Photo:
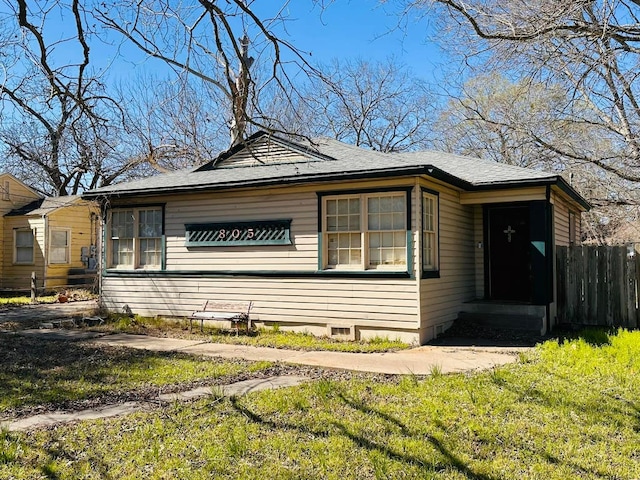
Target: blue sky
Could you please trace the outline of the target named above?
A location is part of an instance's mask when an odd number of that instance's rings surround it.
[[[289,10],[291,19],[287,28],[295,45],[302,50],[311,51],[313,58],[326,62],[333,58],[358,58],[381,60],[393,55],[396,59],[410,67],[414,74],[429,81],[437,79],[443,54],[437,45],[427,38],[432,32],[426,19],[408,18],[404,24],[400,24],[401,20],[388,4],[381,4],[373,0],[338,0],[330,4],[323,12],[318,8],[312,8],[310,2],[297,0],[291,2]]]
[[[408,18],[401,25],[401,19],[388,3],[382,4],[375,0],[337,0],[331,3],[323,10],[313,4],[311,0],[291,0],[284,12],[288,19],[283,30],[275,24],[275,33],[284,37],[301,51],[312,53],[309,59],[311,63],[327,63],[333,59],[362,59],[382,61],[391,56],[398,62],[408,67],[414,75],[436,85],[441,80],[444,55],[438,46],[427,37],[433,34],[426,19]],[[128,61],[119,60],[109,77],[123,79],[139,66],[146,71],[161,71],[163,67],[160,61],[152,59],[144,60],[144,54],[127,45],[121,52],[126,54]],[[262,19],[274,14],[274,8],[280,8],[284,2],[274,0],[258,0],[252,6]],[[114,54],[113,50],[104,50],[107,57],[112,58]]]

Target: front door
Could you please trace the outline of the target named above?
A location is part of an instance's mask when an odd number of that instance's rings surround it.
[[[530,236],[530,206],[499,206],[489,207],[487,211],[488,217],[489,290],[490,299],[495,300],[528,302],[532,300],[532,282]]]

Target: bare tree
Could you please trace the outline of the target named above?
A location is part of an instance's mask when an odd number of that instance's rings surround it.
[[[634,211],[640,203],[640,195],[635,183],[621,178],[613,173],[604,171],[592,163],[568,158],[538,142],[537,138],[544,138],[556,145],[566,145],[575,144],[601,158],[611,154],[615,147],[597,134],[598,130],[564,115],[565,105],[570,102],[563,87],[526,81],[512,82],[500,75],[493,73],[470,79],[463,87],[459,98],[451,99],[447,108],[443,110],[435,127],[438,133],[437,148],[449,151],[490,159],[498,162],[560,173],[594,205],[595,209],[585,217],[584,230],[589,240],[600,243],[610,241],[615,238],[616,229],[635,216]],[[584,103],[582,117],[587,119],[589,105]]]
[[[322,73],[322,77],[316,77],[300,89],[301,98],[293,103],[288,118],[288,130],[306,136],[326,136],[367,148],[387,152],[413,150],[431,145],[433,136],[431,126],[435,117],[435,98],[426,83],[411,75],[411,71],[391,58],[383,62],[370,62],[363,60],[341,62],[337,60],[328,65],[317,67]]]
[[[526,78],[564,88],[568,101],[562,112],[563,118],[572,120],[575,125],[589,129],[592,134],[607,144],[607,148],[592,151],[577,142],[557,142],[558,138],[544,134],[532,137],[535,142],[552,153],[577,162],[588,163],[626,180],[636,182],[640,180],[640,106],[638,96],[638,66],[640,59],[640,3],[635,0],[539,0],[525,2],[518,0],[420,0],[406,2],[410,8],[437,8],[450,35],[451,45],[456,45],[465,57],[466,64],[486,70],[496,70],[515,78]]]
[[[180,75],[192,76],[218,89],[225,99],[232,145],[242,142],[251,126],[262,128],[274,125],[273,119],[267,117],[259,100],[261,90],[273,85],[285,95],[296,88],[289,76],[295,63],[297,69],[313,71],[303,55],[282,38],[273,33],[272,26],[283,23],[288,0],[270,4],[270,8],[264,19],[259,17],[254,8],[254,0],[230,0],[223,2],[200,0],[196,2],[177,3],[169,0],[118,0],[97,5],[96,16],[106,27],[120,34],[148,56],[160,60],[172,68]],[[254,59],[269,67],[253,69]],[[256,71],[268,72],[260,79]]]
[[[2,124],[0,128],[0,139],[7,149],[7,168],[15,172],[44,193],[61,195],[78,193],[84,189],[109,183],[136,166],[126,162],[109,163],[112,147],[109,143],[111,124],[107,114],[118,113],[110,99],[104,95],[100,79],[89,67],[90,49],[87,37],[89,32],[80,0],[72,0],[67,6],[55,1],[30,4],[25,0],[4,3],[10,14],[2,19],[2,30],[9,33],[14,41],[0,45],[5,76],[0,86],[0,100],[2,107]],[[63,14],[71,16],[69,37],[52,39],[46,29],[48,17]],[[65,49],[65,55],[57,55],[57,49]]]
[[[228,147],[229,130],[227,124],[218,120],[224,117],[227,110],[218,90],[200,82],[191,82],[187,79],[169,79],[147,74],[133,78],[118,85],[116,97],[121,105],[126,105],[125,117],[126,131],[121,134],[121,143],[131,157],[159,172],[166,172],[201,164],[212,159],[222,150]],[[153,84],[153,90],[147,87]]]

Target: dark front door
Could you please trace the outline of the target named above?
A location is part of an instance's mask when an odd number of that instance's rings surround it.
[[[532,292],[530,234],[530,207],[526,206],[497,206],[488,208],[489,295],[492,300],[520,301],[527,302],[531,301]]]

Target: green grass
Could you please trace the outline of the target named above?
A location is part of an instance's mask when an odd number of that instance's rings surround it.
[[[298,333],[283,331],[277,326],[259,329],[248,334],[241,330],[237,335],[235,331],[204,328],[204,333],[200,332],[199,325],[194,325],[193,332],[189,331],[188,321],[136,316],[132,318],[119,316],[114,316],[109,320],[108,324],[98,329],[104,331],[117,331],[130,333],[178,337],[185,338],[201,338],[211,342],[220,343],[257,346],[301,350],[315,350],[370,353],[375,352],[386,352],[407,349],[411,346],[398,340],[380,337],[364,341],[347,341],[315,336],[305,333]]]
[[[212,398],[189,404],[180,404],[116,419],[88,422],[29,433],[0,434],[0,478],[147,478],[206,479],[210,478],[339,479],[445,478],[450,479],[628,479],[640,477],[640,332],[621,331],[607,336],[608,341],[597,345],[582,338],[564,342],[548,342],[521,358],[519,363],[472,375],[437,375],[423,380],[410,375],[394,381],[367,381],[360,378],[341,381],[321,380],[290,389],[261,392],[233,399]]]
[[[7,305],[27,305],[31,303],[31,299],[30,296],[17,296],[13,297],[0,297],[0,306]],[[57,295],[48,295],[46,296],[40,296],[36,299],[38,303],[55,303],[57,300]]]
[[[123,348],[93,346],[63,341],[45,341],[7,335],[0,337],[0,362],[3,366],[0,372],[0,415],[9,410],[50,403],[72,402],[116,393],[142,389],[154,389],[156,394],[159,388],[197,381],[227,377],[259,371],[270,366],[268,362],[251,363],[242,361],[230,362],[208,358],[201,358],[173,352],[156,352]]]

